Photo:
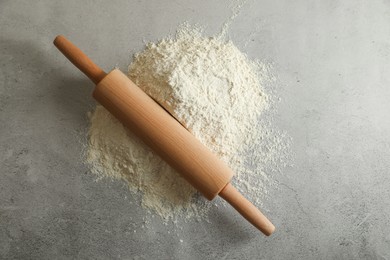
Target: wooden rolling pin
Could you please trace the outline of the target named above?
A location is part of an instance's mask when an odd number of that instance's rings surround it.
[[[107,74],[95,64],[79,49],[64,37],[60,35],[55,38],[54,45],[78,68],[97,85],[92,96],[121,122],[138,136],[169,164],[181,174],[184,178],[207,198],[211,200],[218,195],[229,203],[246,219],[267,236],[274,232],[275,227],[255,206],[241,195],[230,183],[233,173],[228,167],[203,145],[185,128],[150,97],[139,88],[125,75],[120,71],[116,69]]]

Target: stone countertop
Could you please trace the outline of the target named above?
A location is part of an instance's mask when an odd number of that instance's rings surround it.
[[[261,235],[230,208],[214,208],[210,213],[210,222],[181,221],[176,225],[164,225],[158,217],[152,218],[139,204],[139,197],[129,192],[124,183],[106,180],[96,181],[83,163],[82,152],[85,146],[85,132],[88,126],[87,113],[96,105],[90,95],[93,85],[56,50],[52,42],[57,33],[66,35],[107,71],[115,66],[125,70],[133,54],[143,48],[145,41],[153,41],[174,33],[178,25],[184,21],[205,26],[205,35],[215,35],[232,13],[226,1],[123,1],[61,1],[57,0],[15,1],[0,1],[0,259],[390,259],[390,56],[390,3],[385,1],[247,1],[229,29],[230,39],[251,58],[272,62],[277,79],[275,90],[281,98],[275,118],[275,125],[292,137],[292,152],[294,164],[275,177],[280,186],[270,190],[269,199],[264,202],[267,214],[277,227],[277,231],[271,238]],[[142,228],[146,221],[149,228]]]

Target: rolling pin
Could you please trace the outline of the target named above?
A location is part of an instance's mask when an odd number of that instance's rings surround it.
[[[268,236],[274,232],[275,227],[258,209],[235,189],[230,182],[233,176],[233,171],[202,144],[184,127],[149,96],[138,87],[124,74],[116,68],[107,74],[95,64],[78,48],[63,36],[59,34],[54,41],[54,45],[79,69],[95,83],[96,87],[93,92],[93,97],[130,130],[149,146],[193,186],[210,201],[219,195],[230,204],[246,219],[263,233]]]

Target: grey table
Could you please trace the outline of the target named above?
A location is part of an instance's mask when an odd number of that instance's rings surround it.
[[[229,208],[213,210],[210,214],[211,223],[191,221],[179,223],[179,227],[164,224],[157,218],[147,219],[149,228],[141,228],[148,215],[139,205],[139,197],[128,192],[124,183],[107,181],[96,182],[80,158],[84,140],[80,140],[87,128],[86,113],[93,108],[94,102],[90,96],[92,84],[63,58],[52,45],[53,38],[60,33],[68,36],[108,71],[115,66],[125,70],[135,52],[141,50],[145,41],[154,41],[174,32],[178,24],[186,20],[206,27],[205,32],[209,36],[218,32],[231,13],[225,1],[11,1],[1,0],[0,5],[0,259],[17,259],[390,259],[390,37],[390,1],[247,1],[228,34],[238,47],[252,58],[272,62],[278,79],[276,90],[282,99],[274,123],[293,137],[292,150],[295,164],[278,177],[279,189],[272,189],[265,206],[279,231],[269,238],[261,235]]]

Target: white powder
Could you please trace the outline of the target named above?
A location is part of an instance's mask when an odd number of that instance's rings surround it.
[[[224,23],[220,32],[217,36],[218,39],[223,40],[227,37],[228,30],[230,27],[232,23],[239,14],[241,11],[242,7],[246,4],[247,0],[233,0],[229,1],[230,8],[232,12],[232,14],[226,22]]]
[[[268,107],[270,99],[264,92],[263,85],[272,80],[268,66],[260,62],[251,61],[230,42],[223,41],[220,37],[214,38],[204,38],[200,29],[184,25],[179,29],[175,38],[164,39],[157,43],[149,43],[144,51],[135,55],[134,61],[129,67],[129,76],[135,83],[164,107],[198,139],[231,167],[235,173],[234,182],[238,189],[256,204],[261,204],[261,200],[267,192],[267,187],[272,184],[272,178],[263,170],[275,166],[286,146],[284,138],[269,126],[260,123],[260,116]],[[142,205],[156,212],[165,219],[171,219],[178,216],[193,217],[203,217],[211,204],[201,198],[191,186],[144,144],[125,128],[101,106],[98,106],[91,117],[91,125],[89,131],[89,144],[87,161],[90,163],[92,172],[104,176],[126,180],[131,190],[142,194]]]

